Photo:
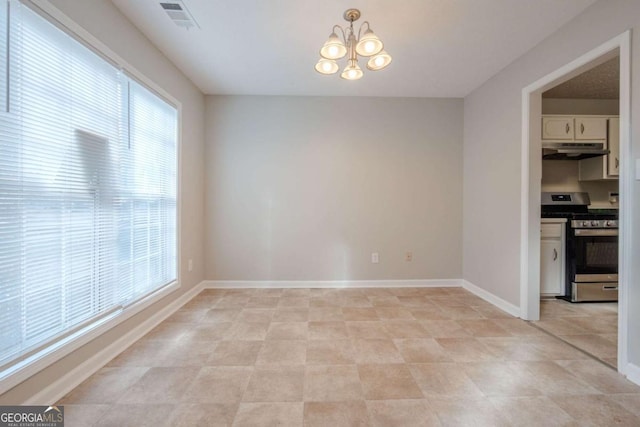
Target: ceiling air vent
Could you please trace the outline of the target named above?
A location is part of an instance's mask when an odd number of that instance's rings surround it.
[[[174,0],[166,2],[160,2],[161,7],[162,7],[170,18],[174,23],[179,26],[187,29],[194,28],[199,28],[197,23],[187,8],[183,1],[179,0]]]

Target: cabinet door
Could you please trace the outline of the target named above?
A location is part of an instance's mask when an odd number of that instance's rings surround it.
[[[542,117],[542,139],[557,140],[561,140],[565,139],[570,140],[574,138],[573,126],[574,122],[573,118],[569,117]]]
[[[610,152],[607,157],[607,172],[608,176],[619,176],[620,153],[619,146],[619,141],[620,129],[619,118],[609,118],[608,141],[608,148]]]
[[[540,278],[540,293],[545,294],[562,295],[564,279],[562,276],[562,243],[560,239],[541,239],[541,254],[540,263],[541,267]]]
[[[575,140],[605,140],[607,136],[607,118],[591,118],[575,117]]]

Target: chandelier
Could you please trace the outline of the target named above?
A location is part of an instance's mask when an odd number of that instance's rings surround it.
[[[349,22],[349,27],[343,28],[339,25],[335,25],[331,34],[320,50],[321,57],[315,66],[315,71],[327,75],[334,74],[340,69],[336,61],[348,55],[347,65],[341,73],[341,77],[348,80],[358,80],[364,75],[358,64],[358,56],[369,57],[366,65],[369,70],[378,71],[388,66],[392,60],[391,56],[385,51],[382,41],[371,30],[368,20],[364,22],[358,30],[357,37],[353,27],[353,22],[359,19],[361,15],[359,9],[348,9],[343,16],[345,20]],[[361,35],[362,30],[366,23],[366,31]],[[337,28],[341,34],[341,40],[336,32]]]

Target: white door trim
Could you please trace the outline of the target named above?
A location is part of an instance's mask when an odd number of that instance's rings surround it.
[[[540,288],[539,268],[540,234],[539,229],[540,199],[539,158],[535,158],[541,150],[539,132],[533,133],[541,125],[531,122],[531,116],[538,114],[531,109],[532,102],[539,103],[542,92],[576,75],[580,69],[590,63],[619,49],[620,61],[620,146],[621,160],[619,180],[620,202],[619,270],[618,359],[618,371],[626,375],[628,360],[628,345],[627,341],[628,321],[628,286],[629,268],[631,264],[630,233],[625,231],[630,229],[632,216],[631,189],[633,178],[633,171],[631,161],[630,126],[630,52],[631,30],[628,30],[590,51],[571,62],[525,87],[522,92],[521,212],[520,303],[522,318],[526,320],[538,320],[540,308],[539,304]]]

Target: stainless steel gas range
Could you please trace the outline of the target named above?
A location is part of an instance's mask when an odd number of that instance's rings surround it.
[[[542,196],[542,217],[551,218],[567,218],[568,224],[566,231],[566,249],[565,260],[566,264],[565,293],[561,298],[574,302],[618,301],[618,216],[616,210],[589,210],[590,199],[587,193],[573,192],[575,193],[544,192]]]

